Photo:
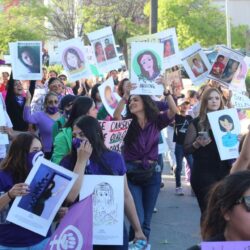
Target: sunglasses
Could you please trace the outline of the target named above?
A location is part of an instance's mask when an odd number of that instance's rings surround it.
[[[236,203],[237,204],[243,204],[247,212],[250,212],[250,196],[244,196],[240,198]]]

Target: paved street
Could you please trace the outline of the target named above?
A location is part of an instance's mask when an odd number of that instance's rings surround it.
[[[152,224],[152,232],[150,240],[151,246],[152,244],[151,250],[184,250],[193,245],[200,242],[199,227],[199,220],[200,214],[198,206],[195,197],[191,196],[190,188],[183,179],[182,183],[184,188],[185,196],[177,196],[174,194],[175,188],[175,181],[173,175],[170,174],[168,169],[165,168],[163,179],[166,187],[162,188],[158,198],[157,206],[158,212],[153,215]]]

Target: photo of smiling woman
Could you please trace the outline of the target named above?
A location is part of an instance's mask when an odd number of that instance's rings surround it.
[[[159,76],[161,70],[158,64],[158,61],[156,55],[152,52],[148,50],[149,51],[145,51],[138,56],[137,58],[137,62],[140,68],[141,73],[142,74],[138,75],[139,79],[144,79],[150,81],[156,80],[154,79]]]
[[[66,68],[66,70],[71,71],[80,70],[84,68],[84,61],[82,53],[80,56],[80,51],[74,48],[67,48],[64,53],[63,55],[63,59],[64,65]]]
[[[17,50],[18,48],[18,58],[22,65],[27,69],[27,73],[39,73],[41,72],[40,63],[40,46],[23,46],[18,45]]]

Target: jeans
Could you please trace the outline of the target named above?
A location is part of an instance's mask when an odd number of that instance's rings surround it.
[[[28,247],[9,247],[0,245],[0,250],[40,250],[45,249],[46,246],[50,238],[47,238],[45,239],[39,243],[36,244]]]
[[[175,150],[175,142],[173,142],[174,128],[172,126],[168,126],[166,129],[167,133],[166,142],[167,142],[168,150],[167,154],[169,161],[171,167],[175,167],[176,165],[176,160],[174,152]]]
[[[175,175],[176,183],[176,187],[181,187],[181,175],[183,159],[185,157],[190,168],[192,170],[193,163],[193,159],[191,154],[186,155],[184,152],[183,145],[177,144],[176,142],[175,148],[176,166]]]
[[[150,231],[150,226],[153,212],[157,199],[160,190],[161,180],[161,168],[158,164],[157,166],[156,164],[155,171],[152,176],[147,183],[148,184],[142,185],[136,185],[132,183],[131,183],[128,178],[128,185],[131,193],[133,197],[136,208],[137,213],[142,229],[143,232],[147,238],[148,239],[149,239]],[[132,228],[133,227],[130,227],[129,236],[129,241],[130,241],[134,239],[134,232]],[[136,164],[126,162],[126,166],[128,170],[132,168],[135,168]]]

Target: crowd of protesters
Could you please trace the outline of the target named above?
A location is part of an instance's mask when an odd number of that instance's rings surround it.
[[[128,233],[124,223],[123,246],[100,246],[94,245],[94,249],[128,249],[128,242],[140,240],[150,242],[151,220],[161,186],[161,174],[163,166],[163,156],[158,154],[158,147],[161,130],[165,130],[169,148],[168,159],[175,175],[176,185],[175,195],[184,196],[181,180],[182,166],[186,165],[192,189],[197,199],[201,214],[201,233],[203,241],[239,241],[250,240],[250,157],[248,152],[250,145],[250,133],[241,138],[240,156],[234,160],[221,161],[214,136],[207,117],[208,113],[231,107],[229,95],[224,93],[229,91],[212,82],[207,82],[198,91],[188,90],[184,95],[181,87],[168,86],[162,76],[157,77],[157,83],[164,85],[164,94],[156,101],[155,97],[143,95],[131,95],[130,91],[135,87],[115,69],[109,72],[106,78],[113,77],[115,90],[121,97],[113,116],[110,116],[102,103],[98,89],[102,81],[91,84],[86,79],[69,85],[65,74],[53,71],[48,72],[44,67],[42,81],[20,81],[7,72],[3,72],[0,86],[1,98],[6,124],[0,127],[0,132],[9,134],[10,146],[0,145],[0,249],[43,249],[51,235],[51,231],[44,237],[7,221],[3,214],[11,205],[15,197],[27,195],[29,188],[24,182],[32,166],[32,159],[37,151],[42,151],[45,158],[79,175],[65,202],[67,208],[78,201],[80,189],[84,174],[101,175],[123,175],[125,180],[124,193],[125,200],[124,211],[131,225]],[[124,119],[133,119],[125,137],[123,150],[121,154],[108,149],[104,142],[104,138],[98,120],[121,120]],[[31,106],[37,89],[44,90],[44,94]],[[59,212],[62,216],[68,211],[63,207]],[[122,116],[124,107],[126,107],[126,114]],[[189,249],[199,249],[198,245]],[[186,164],[182,161],[186,158]]]

